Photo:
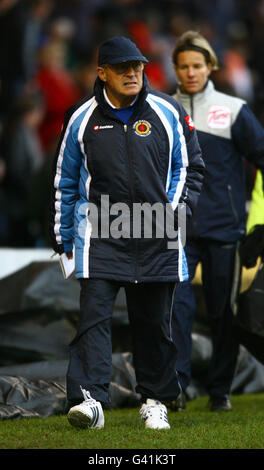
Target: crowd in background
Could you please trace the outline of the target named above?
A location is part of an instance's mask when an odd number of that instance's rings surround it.
[[[264,126],[264,0],[149,0],[0,0],[0,246],[27,247],[49,247],[48,221],[50,182],[49,178],[53,155],[57,146],[65,110],[78,100],[91,93],[96,76],[96,56],[98,44],[110,36],[128,36],[137,44],[142,52],[150,60],[145,69],[152,88],[171,94],[175,92],[177,84],[171,56],[178,37],[187,29],[196,29],[208,39],[218,56],[222,67],[211,76],[218,90],[244,98]],[[247,163],[247,186],[249,199],[254,179],[254,170]]]

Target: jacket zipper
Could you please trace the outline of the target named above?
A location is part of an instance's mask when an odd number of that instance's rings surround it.
[[[227,186],[230,200],[231,204],[232,211],[235,219],[236,223],[238,223],[238,217],[237,210],[236,210],[234,202],[232,193],[232,189],[231,185],[229,185]]]
[[[127,153],[128,159],[128,163],[129,181],[132,204],[135,202],[135,198],[133,180],[132,182],[133,175],[133,171],[131,159],[129,153],[129,149],[127,133],[127,124],[124,124],[124,129],[126,141]],[[134,283],[138,283],[138,269],[137,265],[138,253],[138,239],[135,239],[134,242],[135,265],[135,279]]]
[[[191,95],[190,98],[190,112],[192,120],[194,121],[194,112],[193,99],[193,95]]]

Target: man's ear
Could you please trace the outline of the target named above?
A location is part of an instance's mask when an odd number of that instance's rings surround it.
[[[97,67],[97,73],[99,78],[104,82],[106,82],[106,75],[104,67]]]

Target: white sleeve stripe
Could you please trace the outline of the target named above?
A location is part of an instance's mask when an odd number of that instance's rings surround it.
[[[151,99],[153,95],[148,95],[147,100],[148,101],[150,105],[158,115],[161,120],[164,127],[168,135],[169,143],[169,162],[167,175],[166,188],[166,192],[168,192],[170,182],[171,164],[172,153],[173,141],[173,135],[171,127],[166,117],[158,105]]]
[[[172,104],[162,98],[152,94],[147,95],[149,96],[155,101],[163,105],[164,106],[173,113],[175,117],[178,124],[178,131],[180,136],[181,150],[183,166],[188,166],[188,156],[185,138],[184,136],[183,129],[182,125],[179,118],[179,114]]]
[[[90,118],[95,108],[96,108],[98,104],[95,99],[94,101],[85,115],[80,126],[78,134],[78,140],[80,144],[80,147],[84,156],[85,156],[84,145],[83,138],[85,129]],[[86,189],[87,199],[89,202],[89,194],[90,180],[88,177],[86,183]],[[88,174],[87,162],[85,157],[84,162],[85,168]]]
[[[83,276],[87,279],[89,276],[89,260],[90,242],[92,230],[91,222],[89,220],[86,216],[86,225],[84,241],[83,254]],[[85,156],[84,145],[83,137],[84,135],[85,129],[94,110],[98,105],[95,99],[90,107],[81,123],[78,134],[78,140],[80,144],[81,150]],[[88,175],[85,186],[86,188],[87,201],[89,201],[89,193],[91,181],[91,176],[88,171],[87,162],[85,157],[84,160],[84,165]]]
[[[86,225],[84,241],[83,254],[83,276],[87,279],[89,276],[89,260],[90,242],[92,230],[91,223],[86,216]],[[83,138],[86,126],[94,110],[98,105],[95,99],[90,107],[81,123],[78,134],[78,140],[83,153],[85,156],[84,147],[84,143]],[[86,188],[87,201],[89,201],[89,193],[91,181],[91,175],[89,175],[86,158],[84,158],[84,165],[88,175],[85,186]]]
[[[183,278],[183,271],[182,273],[183,265],[183,250],[181,238],[181,233],[180,228],[179,226],[178,233],[178,269],[179,280],[181,281],[185,280]]]
[[[71,117],[67,126],[61,145],[57,162],[55,178],[54,179],[54,186],[56,190],[55,197],[55,202],[60,201],[59,203],[55,204],[55,210],[58,215],[58,222],[54,226],[54,231],[57,243],[60,244],[62,240],[60,232],[61,223],[61,191],[59,188],[61,177],[61,171],[66,143],[69,131],[73,123],[84,110],[92,105],[96,98],[92,97],[91,99],[86,102],[75,111]]]
[[[176,191],[173,198],[172,205],[173,210],[175,210],[178,205],[180,197],[183,191],[184,186],[186,181],[186,168],[181,168],[180,173],[180,177],[179,182],[178,182]]]
[[[185,138],[183,132],[183,128],[180,122],[179,118],[179,114],[175,108],[171,104],[165,100],[152,94],[148,94],[147,100],[152,106],[159,116],[163,115],[167,123],[167,129],[165,125],[166,130],[170,129],[171,134],[170,147],[170,159],[167,177],[166,192],[169,188],[171,168],[171,156],[173,144],[173,136],[172,132],[171,127],[167,119],[158,106],[154,107],[152,100],[165,106],[168,110],[172,112],[176,119],[177,124],[177,128],[180,138],[181,149],[182,163],[183,166],[180,171],[180,178],[173,198],[172,205],[173,210],[175,210],[177,206],[185,184],[187,175],[186,168],[188,165],[188,157]],[[158,108],[158,111],[155,109]]]
[[[88,211],[89,207],[87,208],[86,221],[86,225],[84,241],[83,254],[82,253],[83,259],[83,275],[86,279],[87,278],[89,277],[89,258],[90,246],[92,231],[92,225],[88,217]],[[91,178],[89,174],[88,181],[88,186],[90,186],[90,184]]]

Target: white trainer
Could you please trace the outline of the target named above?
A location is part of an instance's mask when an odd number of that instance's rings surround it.
[[[91,397],[90,393],[81,387],[82,392],[84,397],[84,401],[78,405],[72,407],[69,411],[67,416],[70,424],[75,427],[80,428],[104,428],[104,415],[101,403],[97,401]]]
[[[141,417],[145,422],[145,427],[155,429],[171,429],[168,421],[167,410],[166,406],[159,401],[154,399],[147,399],[145,403],[141,407],[140,411]]]

